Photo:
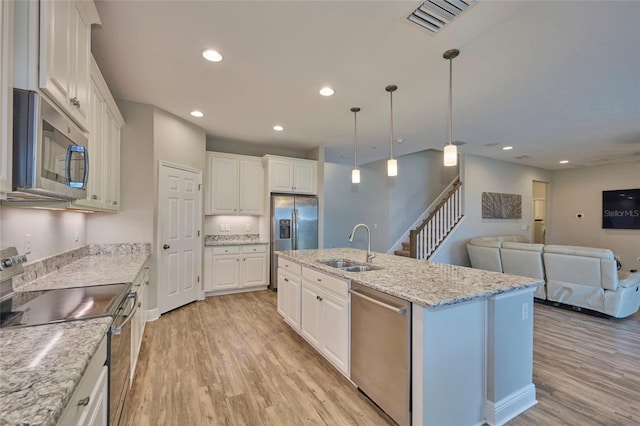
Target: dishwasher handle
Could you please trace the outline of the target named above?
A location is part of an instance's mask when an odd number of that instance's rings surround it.
[[[356,296],[364,299],[379,306],[392,311],[401,315],[403,315],[407,312],[407,308],[399,308],[385,303],[375,299],[355,290],[349,289],[349,293]]]

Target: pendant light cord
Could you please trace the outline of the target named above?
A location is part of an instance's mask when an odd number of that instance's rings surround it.
[[[393,131],[394,126],[393,117],[394,117],[393,110],[393,91],[389,91],[390,95],[390,110],[391,114],[390,115],[390,159],[393,159],[393,140],[394,136]]]
[[[357,111],[354,111],[354,169],[357,169]]]
[[[450,65],[449,75],[450,79],[449,90],[449,145],[452,145],[452,63],[453,59],[449,59]]]

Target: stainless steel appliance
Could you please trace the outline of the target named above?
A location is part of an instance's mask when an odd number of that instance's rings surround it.
[[[401,426],[410,425],[411,419],[411,303],[353,282],[349,291],[351,295],[351,330],[350,334],[351,368],[350,378],[358,387],[367,396]]]
[[[138,307],[137,297],[137,293],[128,293],[126,298],[117,308],[114,318],[114,322],[109,332],[108,347],[109,382],[109,425],[114,426],[119,425],[130,384],[131,352],[131,321],[135,314]]]
[[[276,251],[314,249],[318,249],[318,199],[314,196],[291,195],[281,194],[271,194],[271,238],[270,242],[271,264],[271,272],[270,289],[277,289],[277,260]]]
[[[88,169],[87,139],[81,130],[43,97],[34,91],[14,89],[13,152],[13,191],[7,195],[8,200],[36,200],[40,199],[69,200],[85,198]]]

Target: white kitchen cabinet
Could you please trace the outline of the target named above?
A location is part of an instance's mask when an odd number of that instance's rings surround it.
[[[269,182],[268,186],[270,192],[298,193],[307,194],[316,194],[317,190],[317,162],[312,160],[306,160],[266,155]]]
[[[0,199],[4,197],[3,194],[12,190],[12,148],[13,138],[12,134],[13,120],[13,66],[12,62],[13,52],[13,27],[14,5],[14,1],[3,1],[0,5]]]
[[[40,52],[39,85],[67,114],[83,128],[87,130],[87,119],[89,112],[91,25],[100,23],[96,7],[92,1],[58,0],[60,1],[40,1]]]
[[[303,266],[302,271],[301,326],[301,334],[311,344],[318,349],[321,354],[348,377],[349,373],[349,306],[348,291],[349,283],[341,279]]]
[[[91,57],[91,80],[89,102],[90,106],[89,110],[88,125],[90,131],[88,139],[89,167],[89,173],[87,185],[87,199],[73,201],[73,206],[81,208],[102,211],[118,211],[120,207],[120,132],[124,121],[95,61]]]
[[[148,267],[144,267],[140,272],[134,281],[132,289],[137,295],[137,309],[131,321],[131,362],[130,379],[129,384],[133,383],[138,358],[141,347],[146,322],[146,318],[148,291],[149,278],[148,271]]]
[[[279,260],[277,291],[277,299],[278,311],[287,323],[299,333],[301,330],[301,295],[302,285],[301,287],[300,265],[280,259]],[[286,262],[288,267],[282,266]]]
[[[83,376],[71,397],[58,422],[60,426],[72,425],[93,426],[106,426],[108,422],[108,368],[105,364],[107,355],[107,340],[105,336],[91,360]]]
[[[218,215],[260,215],[263,211],[264,189],[264,172],[262,163],[259,158],[239,155],[209,152],[207,155],[208,187],[205,192],[205,203],[206,209],[205,214]]]
[[[227,246],[205,247],[204,288],[205,292],[216,292],[225,294],[267,287],[267,260],[266,245],[251,244],[240,246]]]
[[[267,262],[266,245],[260,246],[243,246],[241,256],[241,279],[240,286],[244,287],[267,286]]]

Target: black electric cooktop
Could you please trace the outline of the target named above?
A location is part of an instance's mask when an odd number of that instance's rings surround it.
[[[0,328],[40,325],[61,322],[110,316],[114,316],[123,299],[127,296],[131,284],[127,283],[37,291],[15,292],[3,298],[0,304]]]

